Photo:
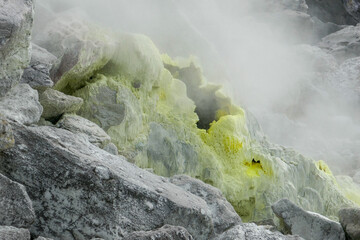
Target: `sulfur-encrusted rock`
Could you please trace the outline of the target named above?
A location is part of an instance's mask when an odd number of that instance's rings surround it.
[[[132,233],[126,236],[125,239],[130,240],[193,240],[193,238],[185,228],[177,226],[165,225],[164,226],[158,229],[151,231],[141,231]]]
[[[352,240],[359,240],[360,238],[360,209],[358,208],[349,208],[345,209],[341,209],[339,212],[339,219],[342,226],[347,236],[347,239]]]
[[[0,97],[4,96],[20,79],[23,72],[23,69],[27,67],[30,61],[30,45],[31,31],[33,19],[33,10],[34,4],[32,0],[0,0],[0,79]]]
[[[46,50],[40,47],[35,44],[32,44],[32,48],[30,65],[24,71],[21,81],[23,83],[27,83],[32,87],[36,89],[43,89],[47,87],[52,87],[54,84],[50,77],[50,71],[54,63],[56,62],[57,58]]]
[[[55,89],[59,90],[66,93],[70,93],[82,87],[87,80],[98,70],[105,66],[112,57],[114,50],[113,46],[114,42],[112,38],[109,34],[95,26],[90,24],[78,17],[82,14],[79,12],[69,11],[58,15],[55,19],[46,25],[42,31],[37,34],[33,40],[37,44],[47,50],[59,59],[51,71],[51,77],[55,84]]]
[[[11,126],[0,114],[0,151],[5,150],[14,146],[15,141],[13,135]]]
[[[170,182],[178,186],[195,195],[200,197],[206,201],[211,210],[212,217],[215,231],[217,234],[221,233],[234,226],[242,222],[240,218],[231,205],[222,195],[221,191],[207,184],[206,184],[199,180],[194,179],[185,175],[178,175],[171,178]]]
[[[0,225],[11,226],[22,228],[29,228],[35,219],[35,214],[32,205],[32,203],[26,191],[24,186],[9,179],[1,174],[0,175]]]
[[[272,208],[275,214],[281,221],[284,224],[285,230],[292,234],[296,234],[308,240],[345,240],[345,235],[340,223],[335,222],[319,214],[305,211],[286,199],[282,199],[272,205]]]
[[[112,155],[98,148],[76,135],[68,131],[52,127],[27,127],[19,125],[13,125],[16,146],[0,154],[0,172],[25,185],[33,202],[33,206],[37,216],[36,221],[31,228],[31,232],[36,235],[42,235],[56,239],[70,239],[74,236],[87,239],[95,236],[106,239],[118,239],[134,231],[146,231],[155,229],[165,224],[184,226],[195,239],[209,239],[214,232],[211,210],[204,200],[166,181],[162,178],[152,174],[129,163],[122,157]]]
[[[49,88],[43,92],[39,94],[39,100],[42,106],[43,106],[43,110],[42,117],[46,119],[56,118],[60,116],[65,113],[74,113],[79,110],[83,103],[83,99],[68,95],[53,89]]]
[[[30,240],[30,233],[28,229],[21,228],[17,228],[10,226],[0,226],[0,240]]]
[[[111,140],[110,138],[103,129],[102,129],[96,124],[82,117],[75,115],[69,114],[65,114],[59,121],[56,125],[56,126],[67,130],[75,134],[83,134],[88,138],[91,143],[96,145],[100,147],[105,147],[105,145],[109,145]]]
[[[30,87],[28,84],[19,84],[14,87],[2,98],[0,98],[0,113],[7,119],[19,122],[19,123],[29,125],[38,122],[42,113],[43,109],[39,101],[38,92]]]

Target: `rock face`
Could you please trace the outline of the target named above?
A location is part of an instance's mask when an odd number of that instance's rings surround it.
[[[176,226],[175,226],[166,225],[156,230],[147,232],[143,231],[137,232],[132,233],[127,236],[126,237],[127,240],[193,240],[193,238],[188,232],[185,228]]]
[[[83,99],[72,96],[67,95],[54,89],[49,88],[39,95],[39,100],[44,109],[42,115],[43,118],[48,119],[56,118],[60,116],[65,113],[74,113],[79,110],[83,103]]]
[[[347,236],[347,239],[352,240],[359,240],[360,238],[360,209],[358,208],[352,208],[347,209],[341,209],[339,212],[339,219],[342,226]]]
[[[13,135],[11,125],[4,119],[0,116],[0,151],[5,150],[14,146],[15,141]]]
[[[27,67],[30,61],[30,54],[29,50],[33,17],[33,0],[16,0],[10,1],[4,0],[0,0],[0,59],[1,57],[0,66],[0,97],[4,96],[20,79],[23,72],[23,69]]]
[[[120,239],[125,235],[134,231],[143,231],[155,229],[165,224],[184,226],[195,239],[208,239],[214,232],[211,211],[204,200],[191,194],[159,177],[140,169],[129,163],[123,158],[109,154],[92,145],[84,139],[65,130],[48,127],[27,127],[16,125],[14,133],[17,144],[14,148],[5,151],[0,154],[0,171],[26,186],[32,200],[37,217],[36,221],[31,230],[34,234],[63,239],[83,238],[100,237],[106,239]]]
[[[32,202],[26,192],[25,187],[17,183],[12,181],[6,177],[0,174],[0,225],[11,226],[22,228],[29,228],[35,219],[35,214],[32,206]]]
[[[360,19],[360,2],[357,0],[344,0],[342,1],[345,7],[345,8],[349,14],[353,16],[359,23]]]
[[[292,234],[296,234],[308,240],[345,240],[345,235],[343,230],[340,224],[313,212],[309,212],[305,211],[298,207],[287,199],[282,199],[275,203],[272,207],[275,214],[283,223],[286,231]]]
[[[32,87],[36,89],[42,89],[48,87],[52,87],[54,84],[50,77],[50,71],[54,63],[56,62],[57,58],[46,50],[40,47],[35,44],[32,44],[32,48],[30,66],[25,69],[21,81],[23,83],[27,83]]]
[[[25,229],[12,227],[8,226],[0,226],[0,240],[30,240],[30,234],[29,230]]]
[[[18,122],[22,124],[30,125],[30,124],[38,122],[42,113],[43,109],[39,101],[38,92],[30,87],[28,84],[18,84],[9,91],[6,96],[0,99],[0,112],[6,119],[10,119]]]
[[[359,56],[360,54],[360,40],[358,36],[360,32],[360,25],[355,26],[348,26],[341,30],[331,34],[323,38],[321,42],[317,45],[335,56],[340,63],[347,59]]]
[[[228,201],[224,198],[219,190],[215,188],[210,185],[203,183],[202,181],[191,178],[185,175],[179,175],[171,178],[170,182],[197,196],[198,196],[205,200],[211,209],[212,219],[213,219],[214,227],[216,233],[221,233],[230,228],[240,223],[241,223],[241,219],[236,213],[234,209]]]
[[[104,130],[94,123],[86,119],[76,115],[66,114],[59,120],[59,121],[56,126],[67,130],[75,134],[84,134],[89,140],[92,144],[94,144],[99,147],[103,147],[109,144],[110,140],[111,140]],[[115,152],[111,147],[112,146],[108,146],[109,150]]]

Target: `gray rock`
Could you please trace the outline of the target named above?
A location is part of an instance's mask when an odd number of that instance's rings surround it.
[[[360,19],[360,2],[357,0],[343,0],[343,2],[344,6],[348,13],[354,17],[359,23]]]
[[[10,1],[6,0],[0,0],[0,79],[0,97],[4,96],[20,79],[23,72],[23,69],[27,67],[30,61],[30,55],[29,50],[33,17],[33,0],[14,0]]]
[[[296,234],[308,240],[345,240],[345,235],[343,230],[340,224],[329,219],[316,213],[310,212],[305,211],[298,207],[287,199],[282,199],[272,205],[272,208],[275,214],[281,221],[284,225],[285,230],[292,234]]]
[[[238,225],[228,230],[222,234],[217,237],[216,240],[251,240],[255,239],[268,240],[303,240],[302,238],[298,236],[284,235],[278,232],[272,232],[268,230],[263,227],[259,227],[252,223],[246,223],[248,224]]]
[[[342,226],[347,236],[347,239],[352,240],[360,240],[360,209],[358,208],[348,208],[346,209],[341,209],[339,212],[339,219]]]
[[[35,214],[32,205],[32,203],[25,189],[25,187],[20,184],[15,182],[0,174],[0,225],[12,226],[20,228],[29,228],[35,219]]]
[[[195,239],[209,239],[214,231],[210,209],[204,200],[158,177],[127,162],[123,157],[112,155],[96,147],[77,135],[65,130],[52,127],[29,127],[17,125],[13,126],[16,146],[0,153],[0,172],[25,185],[31,197],[37,217],[36,222],[31,228],[33,234],[51,237],[55,239],[73,240],[75,235],[78,239],[89,239],[95,236],[106,239],[120,239],[125,235],[135,231],[148,231],[167,224],[185,227]],[[152,208],[147,207],[151,204]]]
[[[59,121],[56,125],[56,126],[67,130],[75,134],[84,134],[88,138],[91,143],[99,147],[104,147],[105,145],[109,145],[110,140],[111,140],[107,133],[96,124],[82,117],[75,115],[69,114],[65,114]],[[114,151],[111,146],[107,146],[109,150]],[[116,152],[117,154],[117,149]]]
[[[12,119],[10,120],[16,121],[22,124],[30,125],[30,124],[38,122],[42,113],[43,109],[38,99],[38,92],[30,87],[28,84],[18,84],[9,91],[6,96],[0,99],[0,111],[3,116],[7,119]]]
[[[311,16],[315,16],[324,22],[330,22],[341,25],[352,25],[357,23],[357,22],[346,10],[343,4],[343,1],[333,1],[313,0],[306,0],[306,2],[308,6],[308,12]]]
[[[110,143],[106,145],[103,149],[109,153],[114,155],[118,155],[118,148],[114,145],[116,144]]]
[[[41,236],[35,239],[36,240],[52,240],[54,239],[42,237]]]
[[[166,225],[158,229],[151,231],[141,231],[132,233],[127,236],[126,237],[127,240],[193,240],[193,238],[184,227]]]
[[[70,96],[56,90],[49,88],[44,91],[44,92],[40,93],[39,98],[40,102],[44,109],[42,115],[43,118],[47,119],[56,118],[60,116],[65,113],[74,113],[79,110],[83,103],[83,101],[81,98]]]
[[[30,240],[30,234],[29,230],[21,228],[17,228],[9,226],[0,226],[0,240]]]
[[[209,185],[199,180],[189,177],[185,175],[179,175],[171,178],[170,182],[178,186],[195,195],[200,197],[205,200],[209,207],[213,221],[215,233],[219,234],[232,227],[241,223],[241,219],[235,211],[231,204],[224,198],[220,190]]]
[[[30,66],[25,69],[21,81],[23,83],[27,83],[32,87],[36,89],[42,89],[48,87],[52,87],[54,84],[50,77],[50,71],[54,63],[56,62],[57,58],[46,50],[32,43],[32,52],[31,57]]]
[[[10,124],[4,119],[0,116],[0,151],[5,150],[14,146],[15,142],[13,135],[12,129]]]
[[[347,59],[360,56],[360,41],[359,37],[360,31],[360,25],[355,26],[348,26],[339,31],[333,33],[323,38],[321,42],[317,45],[324,49],[336,57],[339,62],[343,62]]]

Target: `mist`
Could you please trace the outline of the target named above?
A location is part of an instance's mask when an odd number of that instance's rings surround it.
[[[297,19],[282,8],[280,1],[258,0],[229,0],[225,1],[207,0],[184,0],[180,1],[160,0],[62,0],[37,0],[38,12],[45,7],[57,13],[75,8],[77,13],[81,12],[89,20],[115,31],[140,33],[150,36],[162,53],[166,53],[173,57],[187,57],[191,55],[198,57],[208,81],[223,85],[225,91],[233,98],[236,103],[254,114],[268,137],[271,141],[294,148],[304,154],[317,160],[325,160],[330,166],[335,174],[347,174],[352,176],[355,170],[360,168],[360,92],[358,80],[360,69],[348,62],[340,63],[320,49],[309,45],[318,42],[324,33],[313,26],[315,22],[304,16]],[[42,15],[38,14],[35,24],[35,31],[44,24]],[[295,1],[293,9],[297,11],[302,9],[301,1]]]

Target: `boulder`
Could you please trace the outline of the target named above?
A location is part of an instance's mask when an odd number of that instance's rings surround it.
[[[32,205],[32,203],[26,191],[24,186],[11,180],[4,176],[0,174],[0,225],[13,226],[19,228],[29,228],[35,219],[35,214]]]
[[[341,62],[345,61],[347,59],[356,57],[360,56],[360,40],[358,36],[360,32],[360,25],[355,26],[348,26],[325,37],[322,40],[318,45],[320,47],[335,56],[338,61]]]
[[[193,240],[193,238],[184,227],[166,225],[158,229],[151,231],[144,231],[134,232],[125,237],[128,240]]]
[[[52,87],[54,84],[50,77],[50,71],[54,63],[56,62],[57,58],[46,50],[32,43],[32,49],[30,65],[24,71],[21,81],[23,83],[27,83],[32,87],[36,89],[43,89],[47,87]]]
[[[114,51],[113,47],[114,43],[112,36],[106,32],[91,24],[81,18],[82,13],[75,10],[70,10],[57,15],[54,20],[49,22],[41,31],[35,35],[33,41],[40,46],[46,49],[58,58],[57,62],[54,66],[51,72],[51,78],[55,84],[55,89],[67,93],[71,93],[75,90],[81,88],[88,79],[98,70],[105,66],[112,57]]]
[[[347,236],[347,239],[352,240],[360,240],[360,209],[358,208],[347,208],[345,209],[341,209],[339,212],[339,219],[342,226]]]
[[[7,119],[19,122],[19,123],[29,125],[38,122],[42,113],[43,109],[39,101],[38,92],[30,87],[28,84],[18,84],[7,93],[6,96],[0,99],[0,111],[3,116]]]
[[[76,115],[69,114],[65,114],[59,121],[56,125],[56,126],[67,130],[75,134],[83,134],[88,138],[91,143],[99,147],[103,147],[107,146],[109,150],[115,152],[112,148],[109,143],[111,139],[110,138],[103,129],[102,129],[96,124],[86,119]],[[117,149],[116,151],[117,154]]]
[[[0,0],[0,59],[1,57],[0,66],[0,97],[4,96],[20,79],[24,69],[29,65],[30,59],[30,48],[31,31],[33,19],[33,0],[14,0],[10,1],[4,0]]]
[[[17,228],[9,226],[0,226],[0,240],[30,240],[30,234],[29,230],[21,228]]]
[[[247,223],[242,225],[238,225],[228,230],[214,239],[219,240],[251,240],[255,239],[268,240],[303,240],[302,238],[298,236],[284,235],[278,232],[272,232],[268,230],[263,227],[259,227],[252,223]]]
[[[30,231],[35,235],[42,235],[56,239],[72,240],[74,236],[80,239],[89,239],[94,236],[106,239],[118,239],[134,231],[150,231],[166,224],[185,227],[195,239],[209,239],[213,234],[214,230],[211,209],[204,200],[170,183],[163,178],[152,174],[135,166],[122,157],[109,154],[86,141],[82,137],[65,130],[52,127],[29,127],[18,125],[13,125],[14,134],[17,145],[10,149],[0,153],[0,172],[25,185],[33,202],[37,218]]]
[[[40,102],[43,107],[44,111],[43,109],[42,117],[46,119],[58,118],[60,116],[65,113],[74,113],[79,110],[83,103],[83,99],[76,97],[67,95],[54,89],[48,88],[43,92],[39,94],[39,98]]]
[[[310,240],[345,240],[345,235],[343,230],[340,224],[316,213],[305,211],[286,199],[281,199],[272,205],[272,208],[276,216],[280,219],[284,226],[284,230],[292,234],[296,234],[305,239]]]
[[[199,180],[190,177],[185,175],[178,175],[170,178],[170,182],[199,197],[205,200],[211,210],[215,233],[221,233],[234,226],[241,223],[241,219],[235,211],[231,205],[223,196],[220,190]]]
[[[11,125],[4,119],[0,116],[0,151],[5,150],[14,146],[15,142],[12,131]]]

